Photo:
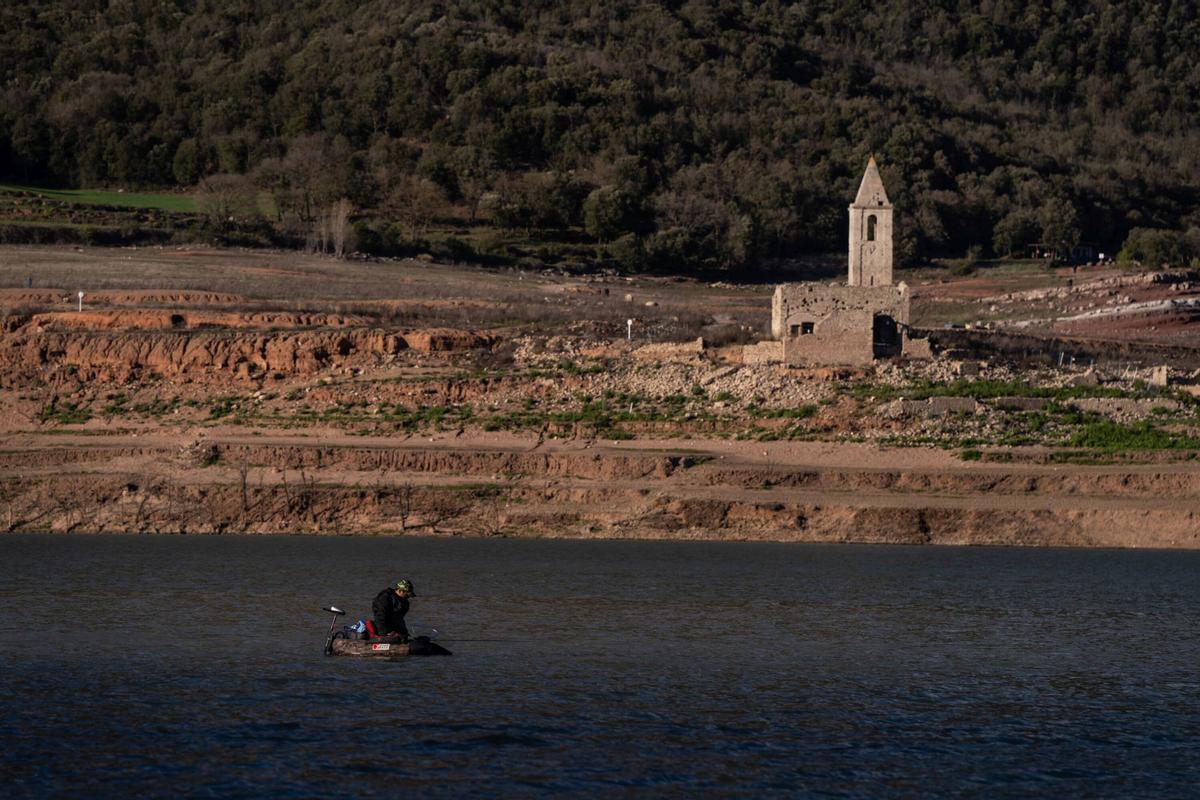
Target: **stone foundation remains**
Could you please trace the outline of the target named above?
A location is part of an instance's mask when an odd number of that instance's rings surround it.
[[[861,365],[871,363],[875,358],[897,356],[903,352],[904,331],[909,323],[909,289],[904,283],[894,286],[832,286],[808,283],[779,285],[773,297],[772,333],[783,345],[782,362],[791,365]]]

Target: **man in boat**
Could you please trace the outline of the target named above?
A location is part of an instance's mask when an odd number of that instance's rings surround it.
[[[373,617],[372,616],[373,637],[405,642],[409,641],[409,633],[404,618],[409,609],[409,598],[416,597],[412,582],[408,579],[402,579],[383,590],[375,597],[372,607]]]

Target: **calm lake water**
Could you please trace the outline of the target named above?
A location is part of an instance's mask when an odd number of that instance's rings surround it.
[[[0,536],[0,766],[6,796],[324,796],[612,794],[773,795],[1194,796],[1200,775],[1200,553],[516,540]],[[399,576],[413,577],[418,594],[409,619],[436,628],[455,656],[376,664],[322,656],[329,602],[362,616],[376,591]]]

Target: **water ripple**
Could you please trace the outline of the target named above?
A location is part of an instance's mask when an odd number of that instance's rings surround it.
[[[1194,744],[1200,736],[1199,554],[661,543],[118,537],[4,537],[0,554],[8,568],[0,596],[28,618],[0,620],[0,762],[8,796],[376,797],[412,792],[456,798],[653,790],[661,794],[893,796],[932,795],[1143,797],[1189,796],[1200,777]],[[325,623],[315,609],[330,601],[363,608],[399,566],[421,578],[420,617],[462,637],[454,657],[379,664],[321,657]],[[88,624],[68,637],[48,633],[35,622],[82,617]]]

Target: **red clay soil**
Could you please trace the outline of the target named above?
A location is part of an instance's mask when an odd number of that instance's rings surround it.
[[[272,330],[247,333],[232,327],[206,326],[205,319],[218,324],[224,317],[203,312],[143,311],[55,312],[24,317],[0,317],[0,385],[15,386],[70,380],[124,383],[154,376],[223,382],[277,373],[291,377],[310,376],[323,369],[375,365],[407,348],[422,353],[449,353],[487,347],[496,341],[494,334],[444,329],[393,331],[354,325],[358,320],[350,316],[254,313],[233,320],[243,327],[322,326],[308,330]],[[63,327],[87,329],[68,332]],[[183,330],[197,324],[198,330]]]

